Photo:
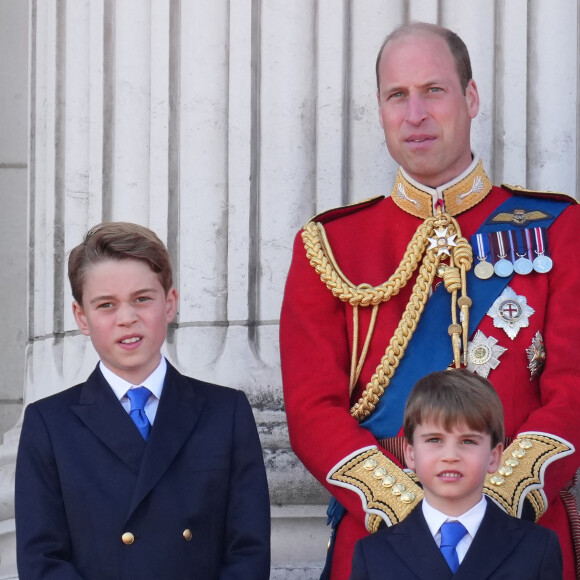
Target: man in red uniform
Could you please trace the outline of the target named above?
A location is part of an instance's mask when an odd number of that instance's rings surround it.
[[[445,28],[414,23],[396,30],[382,45],[377,62],[379,113],[389,152],[401,166],[390,197],[329,211],[312,219],[297,236],[281,314],[281,346],[284,392],[291,444],[298,457],[333,496],[329,512],[334,522],[330,579],[348,579],[354,541],[383,525],[391,525],[405,518],[422,498],[422,491],[403,463],[401,421],[407,394],[417,379],[434,370],[463,366],[492,380],[505,408],[506,448],[499,471],[487,479],[485,493],[511,515],[537,520],[558,532],[562,547],[566,580],[576,578],[575,540],[578,524],[576,505],[569,490],[579,464],[574,449],[580,440],[580,384],[576,352],[580,339],[579,267],[572,261],[578,250],[579,207],[566,197],[492,185],[470,146],[470,125],[480,106],[466,47],[459,37]],[[461,475],[450,457],[450,469]]]

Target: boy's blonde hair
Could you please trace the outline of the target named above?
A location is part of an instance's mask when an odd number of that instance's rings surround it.
[[[455,369],[430,373],[418,381],[413,388],[406,403],[403,424],[405,438],[412,445],[415,428],[429,419],[439,423],[448,431],[459,424],[464,423],[470,428],[490,435],[492,448],[504,441],[504,424],[502,403],[491,383],[486,379],[465,369]]]
[[[68,262],[68,274],[73,297],[81,305],[85,275],[90,266],[108,260],[120,261],[130,259],[144,261],[157,275],[166,295],[174,283],[170,256],[164,244],[153,231],[140,225],[127,222],[106,222],[97,225],[90,229],[82,242],[71,251]]]

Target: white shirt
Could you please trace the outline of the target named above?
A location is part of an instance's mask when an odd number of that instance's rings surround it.
[[[467,552],[483,519],[487,505],[487,502],[483,494],[481,500],[473,507],[466,512],[456,517],[446,515],[430,505],[424,498],[422,504],[423,513],[430,531],[433,536],[438,547],[440,547],[441,541],[441,536],[440,529],[442,524],[448,521],[459,521],[463,524],[467,531],[466,535],[462,538],[456,547],[459,563],[461,563]]]
[[[162,355],[160,362],[156,369],[139,385],[133,385],[111,371],[100,361],[99,367],[104,377],[127,413],[130,413],[130,402],[126,394],[129,389],[143,386],[147,388],[151,391],[152,395],[147,402],[144,409],[151,425],[153,425],[164,383],[167,367],[167,361]]]

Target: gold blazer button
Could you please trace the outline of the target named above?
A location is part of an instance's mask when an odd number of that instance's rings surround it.
[[[134,541],[135,539],[134,535],[130,532],[126,532],[122,534],[122,542],[126,545],[130,545],[135,542]]]
[[[190,541],[192,538],[192,533],[190,529],[185,529],[183,532],[183,537],[184,537],[186,541]]]

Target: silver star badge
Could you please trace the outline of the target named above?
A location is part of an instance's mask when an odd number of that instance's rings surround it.
[[[485,378],[487,378],[491,369],[496,369],[500,362],[499,358],[507,349],[498,345],[497,340],[493,337],[486,337],[479,329],[472,340],[468,342],[467,351],[467,369]]]
[[[546,358],[546,352],[542,335],[538,330],[532,340],[532,344],[526,350],[529,363],[528,368],[530,371],[530,381],[540,374],[543,368]]]
[[[504,329],[512,341],[517,335],[520,329],[529,326],[529,317],[536,311],[528,305],[526,297],[517,295],[508,285],[499,297],[495,301],[490,308],[487,313],[492,319],[495,327]]]
[[[448,237],[448,228],[441,227],[435,230],[436,238],[427,238],[430,243],[428,250],[437,249],[437,256],[445,255],[450,256],[450,248],[457,245],[454,240],[456,237],[456,233]]]

